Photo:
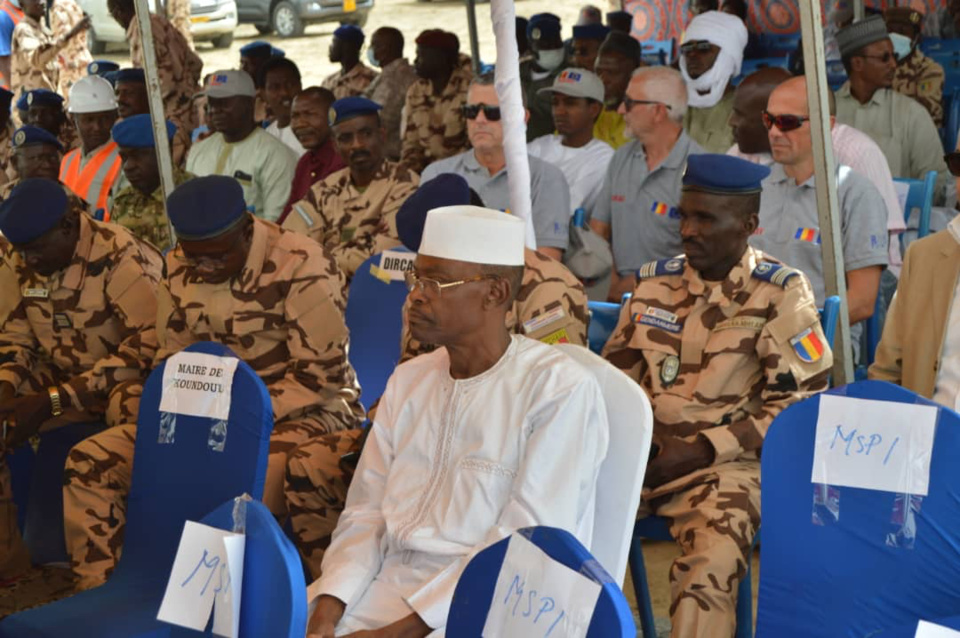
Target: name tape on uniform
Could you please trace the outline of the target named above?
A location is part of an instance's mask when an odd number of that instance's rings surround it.
[[[820,399],[811,481],[817,483],[925,496],[928,492],[930,468],[937,418],[937,408],[933,406],[866,400],[823,394]]]
[[[566,316],[563,308],[559,306],[555,308],[523,322],[524,332],[529,335],[535,333],[552,324],[562,319]]]
[[[164,369],[161,401],[159,407],[160,411],[221,420],[228,420],[231,402],[232,381],[239,360],[233,357],[226,357],[194,352],[180,352],[169,358]]]

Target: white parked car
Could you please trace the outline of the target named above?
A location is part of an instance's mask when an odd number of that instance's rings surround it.
[[[225,48],[231,46],[234,31],[237,25],[237,9],[235,0],[191,0],[191,32],[195,42],[211,41],[216,48]],[[91,52],[96,55],[104,52],[108,44],[125,44],[125,33],[118,23],[113,19],[108,10],[106,0],[78,0],[82,8],[91,18],[91,27],[87,34],[88,45]],[[150,0],[151,11],[156,10],[156,2]]]

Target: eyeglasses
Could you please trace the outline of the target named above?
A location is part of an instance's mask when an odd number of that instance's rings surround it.
[[[636,100],[625,95],[622,102],[626,111],[630,111],[635,105],[663,105],[667,110],[671,110],[672,106],[661,101],[645,100]]]
[[[695,50],[701,52],[706,52],[710,51],[713,45],[708,41],[692,41],[683,44],[679,47],[682,54],[687,54]]]
[[[467,104],[462,106],[462,112],[465,118],[469,120],[476,120],[481,110],[488,121],[495,122],[501,120],[501,109],[497,106],[492,106],[481,103],[479,104]]]
[[[945,155],[944,159],[951,174],[956,177],[960,177],[960,152],[955,151]]]
[[[884,64],[888,63],[892,58],[895,62],[898,59],[895,53],[894,54],[888,51],[881,55],[874,55],[862,54],[857,57],[867,58],[877,60]]]
[[[762,113],[762,121],[764,126],[769,130],[774,126],[784,133],[799,129],[804,123],[811,119],[808,117],[788,114],[774,115],[770,114],[766,109]]]
[[[464,284],[484,280],[495,276],[489,275],[480,275],[467,279],[442,283],[433,279],[421,278],[412,271],[407,271],[404,276],[406,286],[409,292],[416,290],[426,295],[440,297],[443,289],[456,287]]]

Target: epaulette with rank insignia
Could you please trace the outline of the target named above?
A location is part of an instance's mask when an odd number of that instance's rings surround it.
[[[791,277],[800,276],[800,271],[794,269],[784,265],[761,261],[752,272],[753,277],[781,287],[785,288]]]
[[[677,257],[667,259],[649,262],[640,267],[637,272],[637,280],[668,275],[676,275],[682,273],[684,269],[685,261],[685,257]]]

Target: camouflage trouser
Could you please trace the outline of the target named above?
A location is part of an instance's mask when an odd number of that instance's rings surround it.
[[[331,434],[305,443],[290,455],[287,467],[284,489],[297,546],[314,579],[319,577],[324,552],[330,543],[331,537],[343,509],[355,465],[342,456],[352,452],[359,453],[362,430],[356,429]]]
[[[79,591],[103,584],[117,563],[122,548],[126,509],[126,499],[130,486],[136,427],[131,426],[107,430],[85,440],[71,450],[66,467],[64,498],[66,541]],[[308,418],[303,420],[285,421],[275,424],[271,436],[263,502],[281,521],[287,514],[284,498],[284,475],[288,457],[301,443],[322,436],[325,429],[319,422]]]
[[[698,479],[694,485],[654,501],[653,510],[657,515],[671,519],[670,531],[682,550],[682,555],[673,564],[670,571],[672,638],[714,638],[733,637],[736,625],[736,597],[739,583],[746,574],[748,556],[755,533],[760,523],[760,484],[759,461],[727,462],[715,467],[715,471]],[[640,511],[641,517],[651,513],[651,507],[643,502]]]
[[[167,18],[176,29],[181,33],[192,50],[195,49],[191,29],[190,13],[191,5],[190,0],[168,0],[166,8],[167,10]]]

